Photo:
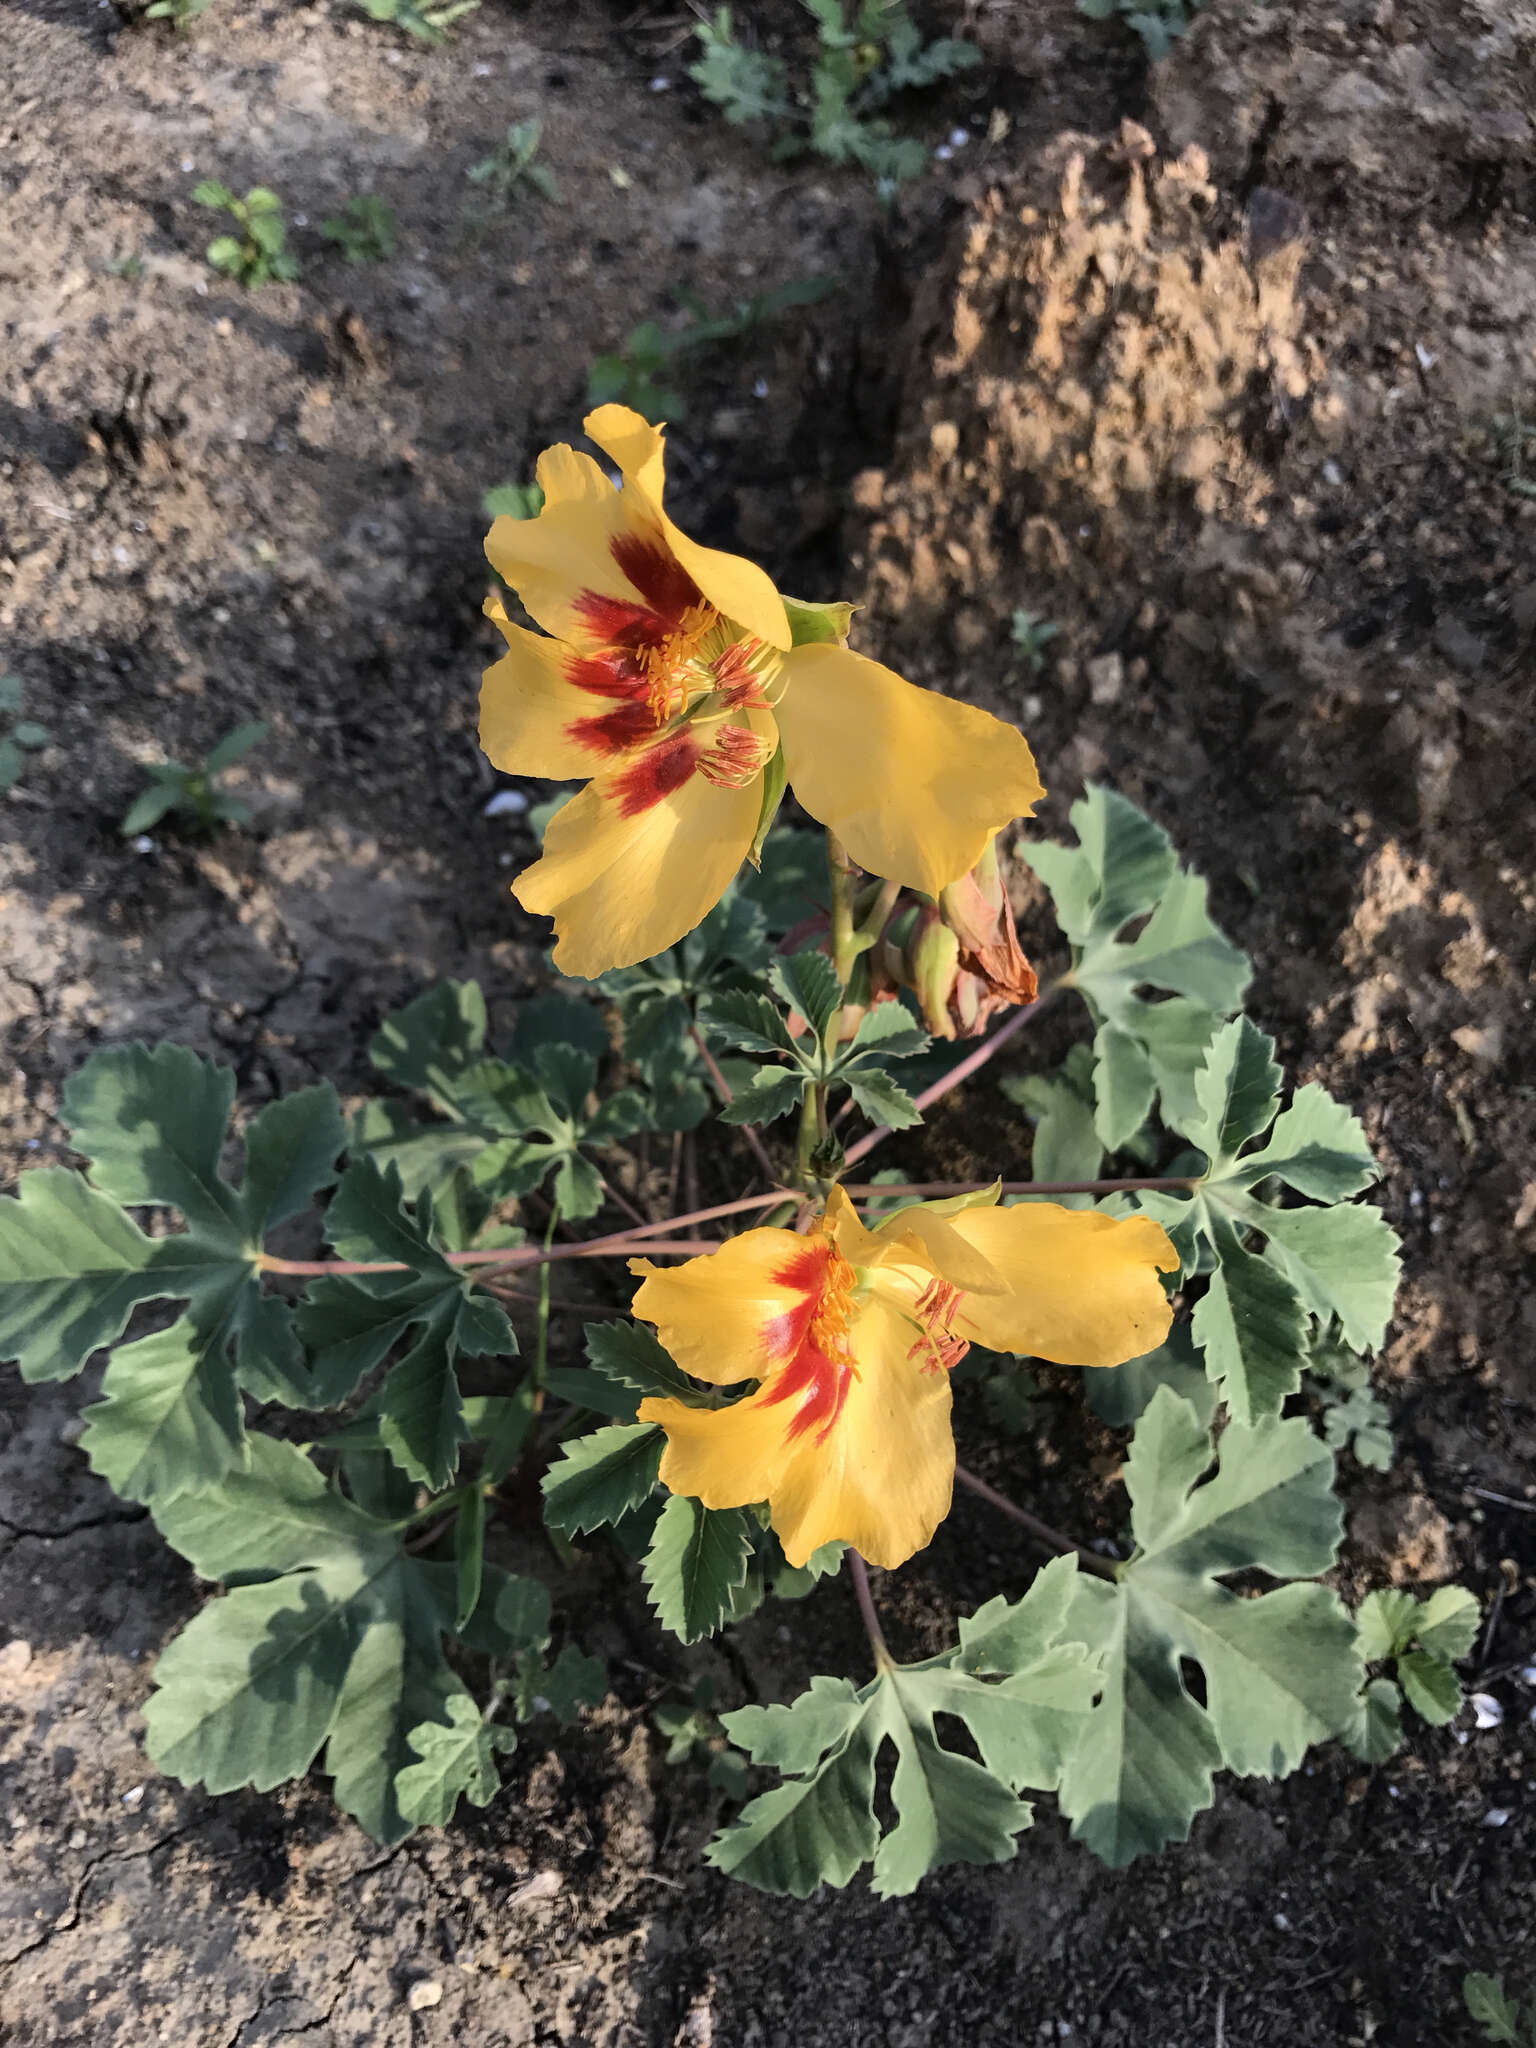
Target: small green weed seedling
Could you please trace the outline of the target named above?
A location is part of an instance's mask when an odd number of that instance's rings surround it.
[[[621,351],[595,358],[588,373],[588,402],[592,406],[615,401],[630,406],[654,424],[664,419],[679,420],[686,414],[686,402],[673,380],[672,366],[685,354],[746,338],[793,308],[819,302],[839,287],[829,276],[812,276],[738,303],[732,312],[715,315],[696,295],[679,289],[674,295],[690,315],[688,325],[670,331],[649,320],[632,329]]]
[[[20,676],[0,674],[0,794],[7,792],[20,780],[25,771],[28,754],[47,746],[53,736],[45,726],[20,718],[24,703],[24,685]]]
[[[1078,12],[1093,20],[1121,20],[1141,38],[1148,60],[1156,62],[1170,55],[1175,41],[1187,31],[1191,18],[1204,5],[1204,0],[1078,0]]]
[[[321,223],[319,233],[336,246],[347,262],[356,264],[384,261],[394,255],[397,245],[394,209],[373,194],[359,194],[348,198],[340,213]]]
[[[542,138],[542,122],[536,117],[510,125],[491,153],[471,166],[465,176],[484,193],[487,211],[501,211],[511,204],[520,187],[527,187],[548,201],[558,201],[560,194],[554,172],[547,166],[536,161]]]
[[[1467,2013],[1480,2027],[1484,2039],[1490,2043],[1516,2044],[1516,2048],[1536,2048],[1536,2003],[1530,2008],[1522,2031],[1520,2006],[1505,1993],[1501,1978],[1476,1972],[1468,1972],[1463,1979],[1462,1991]]]
[[[1470,1654],[1480,1623],[1480,1605],[1468,1589],[1453,1585],[1439,1587],[1426,1602],[1396,1588],[1373,1591],[1364,1598],[1355,1616],[1357,1649],[1363,1665],[1379,1668],[1359,1696],[1355,1721],[1342,1735],[1346,1746],[1364,1762],[1381,1763],[1397,1752],[1403,1739],[1402,1710],[1405,1699],[1429,1726],[1446,1726],[1460,1709],[1464,1693],[1453,1665]],[[1388,1666],[1395,1671],[1395,1680],[1385,1675]]]
[[[420,41],[436,44],[445,42],[453,25],[462,18],[478,9],[481,0],[445,0],[445,4],[418,4],[418,0],[358,0],[358,4],[373,21],[394,25]]]
[[[286,225],[281,200],[269,187],[252,187],[241,200],[223,182],[203,179],[192,192],[194,202],[231,216],[240,232],[220,235],[208,244],[205,254],[212,267],[248,289],[255,289],[272,280],[292,281],[300,274],[297,259],[286,247]]]
[[[716,1688],[706,1676],[695,1684],[690,1704],[660,1705],[651,1715],[656,1729],[668,1742],[663,1761],[674,1769],[696,1761],[706,1763],[709,1786],[739,1801],[747,1797],[748,1769],[746,1757],[729,1743],[714,1708]]]
[[[544,504],[544,490],[535,482],[523,484],[508,483],[492,487],[482,494],[481,504],[484,515],[491,520],[501,516],[509,516],[518,519],[530,519],[537,516]]]
[[[218,778],[264,739],[270,727],[260,720],[237,726],[212,750],[201,767],[191,767],[174,759],[150,768],[150,783],[138,796],[121,821],[119,831],[124,838],[135,838],[170,814],[184,819],[192,832],[210,834],[225,826],[242,826],[250,823],[249,807],[223,789]]]
[[[144,20],[169,20],[176,31],[185,32],[197,18],[207,11],[212,4],[212,0],[154,0],[144,13]]]
[[[1059,627],[1021,607],[1013,610],[1011,622],[1011,638],[1013,645],[1032,674],[1039,674],[1044,668],[1047,646],[1061,634]]]
[[[732,8],[723,6],[695,30],[702,51],[688,73],[733,126],[762,125],[773,132],[772,155],[782,161],[809,151],[834,163],[855,163],[891,188],[920,174],[929,159],[925,145],[898,134],[883,110],[901,93],[927,87],[981,62],[975,46],[949,37],[926,42],[899,0],[802,0],[816,23],[817,49],[808,77],[793,78],[786,61],[739,42]]]

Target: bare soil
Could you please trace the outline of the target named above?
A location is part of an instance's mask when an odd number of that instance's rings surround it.
[[[889,215],[857,178],[809,162],[780,166],[700,104],[683,71],[688,17],[581,1],[487,2],[441,51],[415,46],[342,7],[222,1],[184,38],[85,0],[6,0],[0,32],[0,650],[54,741],[0,808],[0,1173],[59,1157],[58,1086],[96,1043],[171,1035],[235,1064],[246,1105],[321,1074],[357,1091],[378,1017],[435,976],[479,976],[501,1016],[546,979],[542,946],[504,886],[532,849],[474,745],[484,487],[526,477],[540,445],[578,430],[587,362],[688,287],[716,306],[819,272],[837,295],[692,367],[671,454],[682,521],[807,596],[864,595],[860,644],[910,675],[1020,720],[1041,758],[1053,831],[1085,775],[1107,777],[1167,824],[1259,970],[1253,1003],[1297,1078],[1319,1077],[1366,1117],[1407,1261],[1398,1321],[1376,1368],[1399,1438],[1388,1475],[1346,1467],[1346,1584],[1467,1582],[1491,1605],[1473,1672],[1505,1710],[1501,1727],[1430,1735],[1372,1774],[1329,1750],[1284,1786],[1229,1782],[1185,1849],[1114,1875],[1071,1846],[1048,1804],[1008,1868],[943,1873],[910,1900],[765,1901],[699,1866],[719,1802],[662,1756],[648,1710],[705,1670],[735,1699],[866,1661],[844,1587],[679,1658],[605,1552],[557,1588],[615,1692],[558,1754],[528,1743],[490,1809],[385,1854],[334,1813],[322,1782],[213,1801],[153,1776],[137,1734],[152,1658],[203,1596],[142,1515],[113,1501],[75,1449],[83,1389],[0,1386],[0,2030],[18,2048],[184,2043],[729,2045],[1464,2043],[1460,1973],[1492,1968],[1532,1992],[1536,1606],[1532,989],[1536,512],[1504,421],[1536,416],[1536,10],[1522,0],[1216,1],[1161,67],[1060,0],[934,10],[975,35],[988,62],[903,118],[971,136]],[[1122,1519],[1109,1444],[1060,1375],[1022,1441],[990,1446],[979,1411],[960,1420],[971,1461],[1085,1534]],[[981,1506],[962,1502],[930,1551],[877,1588],[898,1652],[934,1649],[977,1598],[1025,1582],[1032,1560]],[[150,760],[199,754],[248,717],[274,724],[242,779],[255,825],[203,845],[158,830],[140,853],[115,830]],[[303,277],[247,296],[203,264],[213,221],[188,196],[200,176],[284,196]],[[562,195],[475,223],[465,173],[513,121],[539,114]],[[1027,1155],[1028,1126],[981,1088],[954,1097],[925,1143],[930,1172]],[[401,250],[380,267],[346,267],[314,226],[362,189],[396,207]],[[1034,675],[1008,643],[1018,605],[1063,629]],[[770,41],[804,34],[784,0],[743,11]],[[1050,922],[1021,885],[1021,921],[1048,960]],[[1070,1024],[1049,1019],[1026,1057],[1057,1057]]]

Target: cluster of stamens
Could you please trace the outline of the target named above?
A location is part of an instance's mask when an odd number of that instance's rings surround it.
[[[962,1290],[935,1275],[919,1296],[912,1319],[920,1334],[907,1353],[910,1359],[921,1358],[926,1370],[950,1370],[964,1358],[970,1348],[969,1341],[955,1336],[950,1326],[963,1298]]]

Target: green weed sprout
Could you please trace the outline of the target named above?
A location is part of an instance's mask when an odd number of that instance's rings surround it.
[[[359,194],[348,198],[340,213],[321,223],[319,233],[336,246],[346,261],[355,264],[384,261],[394,255],[397,245],[394,209],[374,194]]]
[[[193,21],[207,11],[213,0],[154,0],[144,13],[144,20],[169,20],[176,31],[183,32],[189,29]]]
[[[1470,1971],[1463,1978],[1462,1990],[1464,2003],[1469,2016],[1479,2025],[1484,2039],[1489,2043],[1516,2044],[1516,2048],[1536,2048],[1536,2003],[1529,2009],[1525,2030],[1521,2030],[1521,2014],[1519,2004],[1506,1994],[1500,1977]]]
[[[537,516],[544,504],[544,492],[536,482],[521,484],[513,482],[491,487],[482,494],[481,504],[484,515],[493,520],[501,516],[508,516],[518,519],[529,519]]]
[[[695,294],[680,290],[674,294],[690,315],[687,325],[671,331],[650,320],[633,328],[620,351],[595,357],[588,373],[588,403],[593,406],[615,401],[629,406],[653,423],[684,418],[688,406],[672,378],[671,366],[688,354],[743,339],[795,308],[818,302],[839,288],[835,279],[817,274],[742,301],[729,313],[715,315]]]
[[[889,189],[918,176],[929,156],[920,140],[899,136],[883,110],[902,93],[928,87],[981,62],[975,46],[949,37],[926,42],[899,0],[802,0],[816,22],[817,50],[808,77],[793,78],[785,61],[739,42],[732,8],[723,5],[694,31],[702,48],[688,74],[732,126],[764,126],[772,132],[771,154],[782,161],[809,151],[835,164],[855,163]]]
[[[481,0],[445,0],[445,4],[418,5],[418,0],[358,0],[358,4],[373,21],[395,25],[420,41],[436,44],[445,42],[452,27],[458,20],[477,10]]]
[[[219,777],[262,741],[270,729],[264,721],[254,721],[238,725],[209,754],[201,767],[192,767],[173,759],[149,769],[151,780],[129,808],[118,828],[122,837],[133,838],[145,832],[170,814],[184,818],[192,831],[208,835],[225,826],[244,826],[250,822],[249,807],[221,787]]]
[[[1039,674],[1044,667],[1047,645],[1059,636],[1061,628],[1021,607],[1013,610],[1010,635],[1013,645],[1033,674]]]
[[[250,290],[274,280],[293,281],[299,274],[298,261],[286,247],[286,225],[281,200],[269,187],[252,187],[241,200],[220,180],[202,180],[191,193],[195,203],[231,215],[240,233],[219,235],[207,245],[206,258],[213,268]]]
[[[526,186],[548,201],[559,201],[559,188],[554,172],[547,166],[536,161],[542,138],[542,122],[536,117],[510,125],[502,139],[488,155],[471,166],[466,174],[469,182],[482,189],[490,208],[498,211],[510,205],[520,186]]]
[[[1192,16],[1201,9],[1205,0],[1078,0],[1078,11],[1087,18],[1097,20],[1120,19],[1141,38],[1148,60],[1156,62],[1170,55],[1175,41],[1187,31]]]
[[[20,718],[24,703],[24,685],[20,676],[0,674],[0,794],[7,792],[20,780],[25,771],[28,754],[48,745],[52,737],[48,729],[39,724]]]

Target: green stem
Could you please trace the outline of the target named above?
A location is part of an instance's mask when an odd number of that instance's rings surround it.
[[[538,1268],[538,1290],[535,1347],[530,1376],[533,1409],[535,1416],[542,1410],[548,1366],[548,1345],[550,1309],[550,1265],[547,1261]],[[549,1252],[560,1217],[560,1203],[556,1199],[552,1204],[544,1241],[544,1251]]]
[[[848,989],[858,951],[853,912],[854,880],[853,870],[845,849],[829,828],[826,835],[830,896],[830,915],[833,964],[844,993]]]

